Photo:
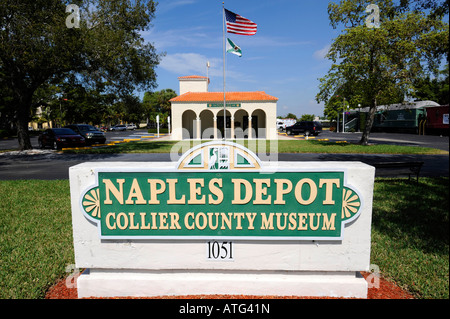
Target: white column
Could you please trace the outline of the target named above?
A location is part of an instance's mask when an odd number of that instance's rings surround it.
[[[218,139],[217,128],[217,117],[215,114],[213,118],[214,132],[214,139],[216,140]]]
[[[201,121],[199,116],[197,116],[196,121],[196,135],[195,139],[201,139]]]
[[[235,120],[234,116],[231,116],[231,134],[230,138],[233,139],[234,139],[234,128],[235,130],[234,123],[234,118]]]

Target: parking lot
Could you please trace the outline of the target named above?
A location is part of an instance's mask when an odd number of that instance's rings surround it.
[[[393,133],[380,133],[371,133],[369,137],[369,143],[374,144],[389,144],[411,146],[429,147],[449,151],[449,136],[424,135]],[[308,139],[313,139],[317,140],[326,139],[330,141],[346,141],[350,143],[356,143],[361,139],[362,133],[358,132],[354,133],[339,133],[327,131],[324,131],[317,136],[309,136]],[[284,133],[280,133],[278,138],[283,138],[306,139],[306,137],[302,135],[292,135],[288,136]]]
[[[134,140],[149,139],[158,138],[157,134],[149,133],[145,130],[127,130],[125,131],[109,131],[105,132],[106,134],[106,143],[117,142],[128,140]],[[19,146],[17,138],[9,138],[7,139],[0,140],[0,150],[16,150]],[[32,145],[34,149],[39,149],[38,142],[38,136],[32,136],[30,139]],[[166,135],[164,134],[160,134],[160,138]]]
[[[114,154],[65,154],[48,149],[43,151],[37,150],[32,156],[15,152],[0,152],[0,180],[17,179],[68,179],[69,167],[89,161],[156,162],[171,161],[170,153]],[[360,161],[370,165],[381,161],[421,161],[425,163],[422,168],[420,176],[449,176],[449,155],[402,155],[370,154],[318,154],[290,153],[288,154],[278,154],[278,161]],[[409,134],[372,133],[370,139],[370,143],[377,144],[391,144],[430,147],[449,151],[449,136],[421,136]],[[115,131],[106,133],[107,143],[124,141],[151,140],[159,138],[154,134],[150,134],[145,130],[137,130],[133,131]],[[336,133],[325,131],[317,137],[308,137],[320,140],[358,142],[362,133]],[[17,139],[0,140],[0,150],[13,150],[18,148]],[[304,136],[287,136],[281,133],[278,139],[304,139]],[[33,146],[38,149],[37,137],[33,137],[31,141]],[[169,139],[165,134],[161,134],[160,139]]]
[[[449,136],[424,135],[389,133],[370,133],[369,142],[375,144],[391,144],[411,146],[416,146],[429,147],[449,151]],[[158,137],[156,133],[149,133],[145,130],[110,131],[106,132],[107,143],[128,140],[150,140]],[[350,143],[355,143],[360,140],[362,133],[339,133],[327,131],[323,131],[319,136],[311,136],[307,138],[316,140],[325,139],[331,141],[346,141]],[[18,143],[17,138],[6,139],[0,140],[0,150],[13,150],[18,148]],[[277,136],[281,139],[305,139],[306,137],[302,135],[292,135],[287,137],[285,133],[281,133]],[[37,136],[32,136],[31,141],[33,148],[38,149],[38,140]],[[160,137],[165,137],[167,134],[160,134]]]

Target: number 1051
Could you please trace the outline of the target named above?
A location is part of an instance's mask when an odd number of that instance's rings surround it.
[[[207,244],[207,259],[210,260],[233,260],[233,243],[230,241],[208,241]]]

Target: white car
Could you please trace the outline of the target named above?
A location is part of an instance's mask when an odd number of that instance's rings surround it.
[[[120,125],[116,125],[110,128],[111,131],[124,131],[128,128],[125,125],[121,124]]]
[[[131,123],[132,124],[126,124],[126,129],[129,130],[135,130],[137,128],[135,124]]]
[[[284,122],[282,121],[277,120],[276,125],[277,129],[279,130],[283,130],[283,129],[285,126]]]
[[[296,122],[296,120],[292,119],[277,119],[276,126],[278,130],[283,131],[285,130],[287,126],[291,126],[295,124]]]

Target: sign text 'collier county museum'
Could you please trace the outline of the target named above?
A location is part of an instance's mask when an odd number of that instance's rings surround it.
[[[95,170],[97,184],[89,188],[81,198],[80,204],[86,217],[97,225],[101,239],[161,239],[212,238],[307,240],[342,240],[345,225],[358,217],[362,203],[357,191],[346,185],[346,170],[269,170],[264,168],[255,154],[238,144],[226,142],[211,142],[202,144],[185,153],[174,169],[131,170]]]

